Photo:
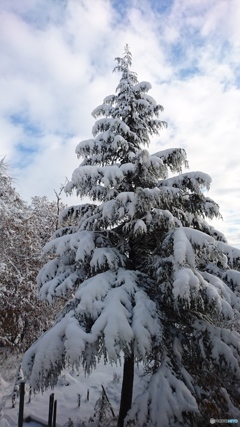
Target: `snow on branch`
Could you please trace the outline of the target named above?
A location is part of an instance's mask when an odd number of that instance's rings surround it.
[[[172,148],[164,150],[153,154],[153,156],[155,156],[161,158],[164,164],[165,164],[169,167],[172,172],[177,172],[181,173],[182,171],[182,167],[188,167],[187,157],[186,152],[184,149],[178,148]]]
[[[92,113],[92,116],[95,118],[102,116],[109,117],[107,116],[111,116],[112,110],[112,106],[108,104],[102,104],[94,109]]]
[[[189,425],[184,423],[184,413],[191,412],[198,413],[198,406],[194,397],[182,379],[178,378],[177,373],[173,371],[169,360],[166,358],[157,373],[153,374],[144,393],[136,398],[131,409],[126,418],[126,426],[138,425],[140,426],[147,425],[151,425],[151,427],[170,427],[175,420],[178,420],[179,425]]]
[[[205,321],[197,320],[194,322],[194,326],[196,337],[199,332],[202,334],[203,332],[206,340],[207,337],[207,345],[209,345],[211,349],[211,357],[213,361],[224,368],[226,365],[233,371],[237,374],[238,378],[240,378],[240,335],[236,331],[232,331],[228,329],[218,327],[214,325],[208,323]]]
[[[157,107],[157,104],[154,98],[148,94],[144,93],[141,94],[142,98],[143,99],[144,99],[150,103],[151,105],[155,107],[156,105]]]
[[[223,277],[235,290],[236,291],[240,292],[240,272],[235,270],[228,270],[224,273]]]
[[[218,298],[220,295],[222,302],[222,306],[224,303],[225,307],[222,307],[222,311],[225,315],[231,317],[229,318],[233,318],[233,312],[232,307],[236,310],[240,311],[240,298],[237,298],[236,293],[234,293],[224,281],[214,275],[207,272],[202,272],[201,274],[204,279],[208,281],[212,286],[212,287],[218,294]],[[215,299],[215,295],[212,295],[212,298]]]
[[[139,92],[148,92],[152,87],[150,83],[145,81],[142,81],[142,82],[135,84],[132,89],[133,91],[138,93]]]
[[[99,272],[107,269],[114,270],[125,265],[124,257],[115,247],[108,247],[110,244],[107,238],[100,234],[91,232],[86,230],[83,230],[57,238],[51,241],[44,247],[45,254],[54,252],[57,256],[54,260],[50,260],[42,269],[39,274],[37,280],[40,291],[41,299],[48,299],[49,303],[57,296],[61,296],[65,297],[68,290],[73,288],[78,283],[82,281],[87,274]]]
[[[66,323],[67,319],[65,321],[57,324],[43,335],[42,334],[41,340],[36,341],[27,351],[24,355],[22,363],[22,368],[24,373],[24,377],[29,380],[34,390],[40,390],[44,391],[47,387],[56,385],[57,377],[65,366],[62,355],[65,353],[63,338],[65,334]]]
[[[121,169],[116,165],[110,165],[103,167],[92,166],[88,165],[89,166],[81,166],[74,170],[72,177],[72,181],[66,185],[66,192],[72,192],[73,188],[75,187],[79,195],[82,196],[88,195],[94,199],[98,199],[100,200],[105,197],[109,189],[113,188],[123,181],[124,175]]]
[[[59,217],[59,224],[62,225],[66,223],[68,221],[73,222],[75,224],[76,220],[80,220],[84,217],[88,217],[93,215],[97,206],[98,205],[92,204],[86,203],[86,204],[71,206],[66,207],[60,214]],[[54,237],[58,237],[57,235]]]
[[[55,325],[32,346],[25,354],[23,363],[25,374],[35,389],[43,389],[56,384],[57,377],[65,365],[65,363],[79,366],[80,361],[88,373],[95,367],[97,358],[103,353],[112,361],[117,362],[121,351],[130,353],[133,344],[136,350],[135,356],[139,361],[151,353],[153,343],[152,336],[159,337],[160,333],[155,304],[151,301],[147,294],[139,288],[139,283],[144,280],[139,272],[124,269],[120,267],[112,271],[108,270],[82,281],[77,290],[73,299],[68,302],[58,317]]]
[[[231,267],[240,267],[240,249],[233,247],[223,242],[218,241],[217,244],[218,249],[224,253],[227,256],[228,260],[229,263]]]
[[[75,311],[77,315],[79,314],[83,315],[88,313],[92,318],[96,319],[101,312],[104,306],[103,301],[111,287],[111,284],[115,282],[116,278],[114,272],[110,271],[105,271],[107,272],[100,273],[84,281],[80,284],[79,289],[75,292],[76,306]]]
[[[134,354],[140,354],[143,359],[151,352],[154,340],[155,344],[160,343],[162,338],[162,330],[157,313],[157,308],[155,303],[151,301],[147,294],[144,291],[140,290],[135,293],[135,305],[133,309],[132,328],[135,336],[134,347],[135,349]]]
[[[139,235],[144,234],[147,232],[147,228],[146,225],[142,219],[138,219],[135,223],[134,228],[133,230],[135,235]]]
[[[102,153],[101,152],[101,144],[95,139],[87,139],[89,140],[84,140],[80,142],[77,146],[75,150],[75,154],[76,153],[78,158],[80,158],[82,156],[88,156],[95,153],[96,154]]]
[[[67,251],[71,250],[76,251],[76,260],[84,260],[85,256],[89,256],[93,251],[95,247],[95,242],[94,244],[95,237],[93,232],[87,231],[81,231],[73,234],[62,236],[61,238],[52,240],[47,243],[44,248],[43,251],[45,254],[53,252],[60,256],[64,255]]]
[[[191,300],[196,299],[196,297],[199,291],[200,287],[200,283],[198,278],[190,268],[182,268],[175,273],[175,279],[173,285],[173,295],[175,300],[179,299],[181,300],[185,300],[189,305],[190,307]]]
[[[201,248],[206,247],[211,248],[211,245],[215,245],[216,243],[215,239],[207,234],[203,232],[192,228],[186,227],[182,227],[182,232],[184,232],[187,238],[191,243],[193,245],[196,247]]]
[[[199,261],[206,257],[206,261],[209,263],[207,268],[211,269],[210,259],[214,260],[226,268],[226,261],[218,248],[218,243],[210,236],[197,230],[185,227],[178,227],[174,233],[174,280],[172,292],[175,301],[177,305],[182,302],[193,308],[197,301],[201,305],[202,309],[208,307],[212,307],[212,310],[227,319],[234,319],[234,310],[240,310],[240,302],[232,290],[219,278],[207,271],[202,271],[198,264]],[[214,272],[216,275],[216,267]]]
[[[39,295],[41,300],[47,299],[49,303],[53,302],[56,296],[66,297],[68,290],[71,290],[74,286],[79,280],[80,276],[79,271],[78,272],[70,265],[61,265],[58,258],[51,260],[42,268],[37,277],[37,282],[39,290]]]
[[[174,236],[174,255],[176,262],[180,264],[181,265],[185,265],[183,264],[188,263],[191,267],[195,268],[195,257],[192,245],[187,237],[185,230],[189,231],[188,230],[188,229],[181,227],[175,231]]]
[[[93,272],[108,268],[111,270],[117,269],[120,265],[122,268],[125,264],[124,260],[119,251],[114,248],[96,248],[93,253],[92,258],[90,264],[90,266]]]
[[[112,132],[130,136],[136,139],[136,137],[135,133],[131,131],[128,125],[118,118],[104,118],[97,120],[95,124],[92,129],[92,133],[95,137],[98,133],[103,132],[109,130]]]
[[[211,177],[205,173],[196,171],[197,172],[192,172],[181,174],[175,177],[167,178],[166,180],[160,181],[159,185],[162,186],[173,186],[179,188],[185,188],[197,193],[201,192],[202,189],[210,189]]]
[[[121,218],[121,215],[123,212],[131,217],[133,217],[136,211],[137,197],[137,195],[133,192],[122,192],[116,197],[116,201],[119,207],[118,210],[120,211],[119,214],[119,218]],[[122,207],[122,211],[121,209]]]
[[[109,95],[105,97],[103,101],[105,103],[103,104],[108,104],[113,105],[116,99],[116,96],[114,95]]]

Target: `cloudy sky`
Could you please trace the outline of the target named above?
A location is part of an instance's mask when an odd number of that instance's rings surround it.
[[[10,174],[15,177],[17,189],[25,200],[30,201],[33,195],[46,195],[53,200],[54,193],[79,164],[75,154],[75,147],[80,140],[90,138],[94,120],[91,115],[92,110],[101,103],[104,97],[114,92],[120,76],[111,72],[115,65],[114,58],[122,55],[125,44],[128,43],[133,55],[133,70],[137,72],[139,80],[149,81],[152,85],[151,95],[165,108],[161,118],[168,122],[168,129],[153,141],[148,151],[153,152],[169,147],[182,147],[186,149],[191,171],[198,170],[211,174],[212,186],[209,194],[220,206],[224,220],[213,224],[227,235],[228,242],[240,248],[240,29],[240,0],[0,0],[0,157],[4,157],[10,166]],[[64,199],[68,204],[80,203],[75,197]]]

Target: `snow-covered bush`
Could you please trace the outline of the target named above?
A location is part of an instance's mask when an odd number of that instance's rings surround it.
[[[3,159],[0,163],[0,286],[0,345],[6,347],[12,351],[25,351],[44,329],[48,328],[53,319],[52,310],[46,302],[39,301],[36,283],[36,276],[43,263],[41,256],[42,248],[56,229],[57,213],[58,206],[56,202],[51,202],[45,197],[34,197],[30,206],[23,201],[19,193],[15,190],[12,179],[8,174],[8,168]]]

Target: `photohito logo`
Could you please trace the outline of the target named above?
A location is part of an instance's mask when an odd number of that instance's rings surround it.
[[[215,419],[211,418],[210,420],[210,424],[221,423],[238,423],[238,420],[236,419]]]

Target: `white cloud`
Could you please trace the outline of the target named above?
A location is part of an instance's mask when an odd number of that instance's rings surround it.
[[[158,10],[155,1],[134,1],[122,3],[121,12],[111,0],[73,0],[54,2],[43,0],[0,2],[1,8],[0,19],[0,113],[1,135],[0,152],[13,165],[17,165],[16,174],[22,194],[26,198],[39,194],[45,194],[53,198],[53,189],[57,189],[66,176],[70,177],[78,162],[74,152],[77,141],[91,137],[91,129],[94,123],[91,112],[107,95],[115,91],[119,76],[112,72],[115,57],[121,55],[125,44],[129,43],[133,56],[133,69],[138,72],[139,80],[149,80],[153,87],[151,95],[166,108],[161,117],[169,122],[169,128],[158,138],[163,146],[183,146],[187,150],[191,170],[203,170],[213,177],[212,189],[208,195],[220,203],[225,221],[218,226],[226,232],[232,243],[240,245],[238,213],[240,209],[239,136],[240,132],[239,117],[240,94],[239,67],[239,30],[240,4],[238,0],[174,0],[164,13]],[[156,138],[149,151],[160,149]],[[75,203],[75,199],[69,199],[67,203]]]

